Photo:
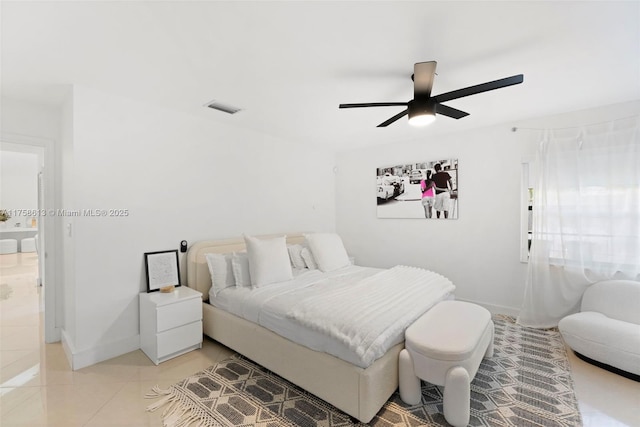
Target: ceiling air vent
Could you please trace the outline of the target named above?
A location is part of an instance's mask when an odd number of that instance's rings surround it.
[[[236,107],[226,104],[221,103],[214,100],[206,104],[207,107],[213,109],[221,111],[230,114],[234,114],[242,110],[241,109],[241,108]]]

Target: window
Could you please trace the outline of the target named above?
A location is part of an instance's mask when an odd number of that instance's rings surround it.
[[[640,167],[640,115],[581,127],[546,130],[540,143],[535,163],[528,163],[528,174],[523,171],[523,207],[526,199],[527,176],[534,175],[531,235],[532,239],[523,309],[518,319],[521,324],[534,327],[548,327],[556,325],[560,319],[574,310],[579,303],[583,292],[591,283],[609,279],[640,280]],[[523,211],[523,225],[527,218]]]

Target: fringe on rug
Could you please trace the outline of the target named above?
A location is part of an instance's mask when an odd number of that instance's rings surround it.
[[[221,424],[210,418],[200,409],[189,405],[189,400],[184,398],[172,387],[167,389],[163,389],[156,385],[144,397],[149,399],[161,397],[163,398],[146,407],[146,412],[153,412],[162,407],[168,405],[162,413],[163,427],[187,427],[196,422],[195,426],[202,427],[220,427]]]

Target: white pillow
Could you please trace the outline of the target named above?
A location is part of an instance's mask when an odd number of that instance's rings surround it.
[[[301,253],[303,249],[303,246],[299,244],[288,245],[287,247],[290,259],[292,264],[294,268],[299,269],[303,269],[307,267],[304,260],[302,257]]]
[[[234,252],[232,258],[232,265],[233,275],[235,279],[236,286],[245,287],[251,287],[251,280],[248,257],[246,252]]]
[[[286,236],[266,239],[261,239],[245,235],[244,238],[247,250],[252,287],[258,287],[274,283],[290,280],[293,278],[290,259],[286,243]]]
[[[207,253],[205,256],[211,277],[212,283],[212,292],[215,297],[219,291],[225,288],[235,286],[235,282],[231,259],[231,254],[227,254]]]
[[[309,249],[305,247],[301,250],[301,256],[305,262],[306,268],[313,270],[318,269],[318,266]]]
[[[306,241],[320,270],[324,272],[332,271],[346,266],[350,265],[350,261],[340,236],[334,233],[314,233],[312,234],[305,234]]]

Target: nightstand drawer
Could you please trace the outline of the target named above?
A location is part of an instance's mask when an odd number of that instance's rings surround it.
[[[162,358],[175,352],[184,349],[201,342],[203,338],[202,333],[202,321],[198,321],[193,323],[169,330],[158,334],[157,337],[157,350],[158,358]]]
[[[157,321],[157,332],[161,332],[183,325],[197,321],[202,319],[202,302],[201,298],[190,298],[192,299],[182,300],[172,304],[169,304],[157,307],[156,315]]]

